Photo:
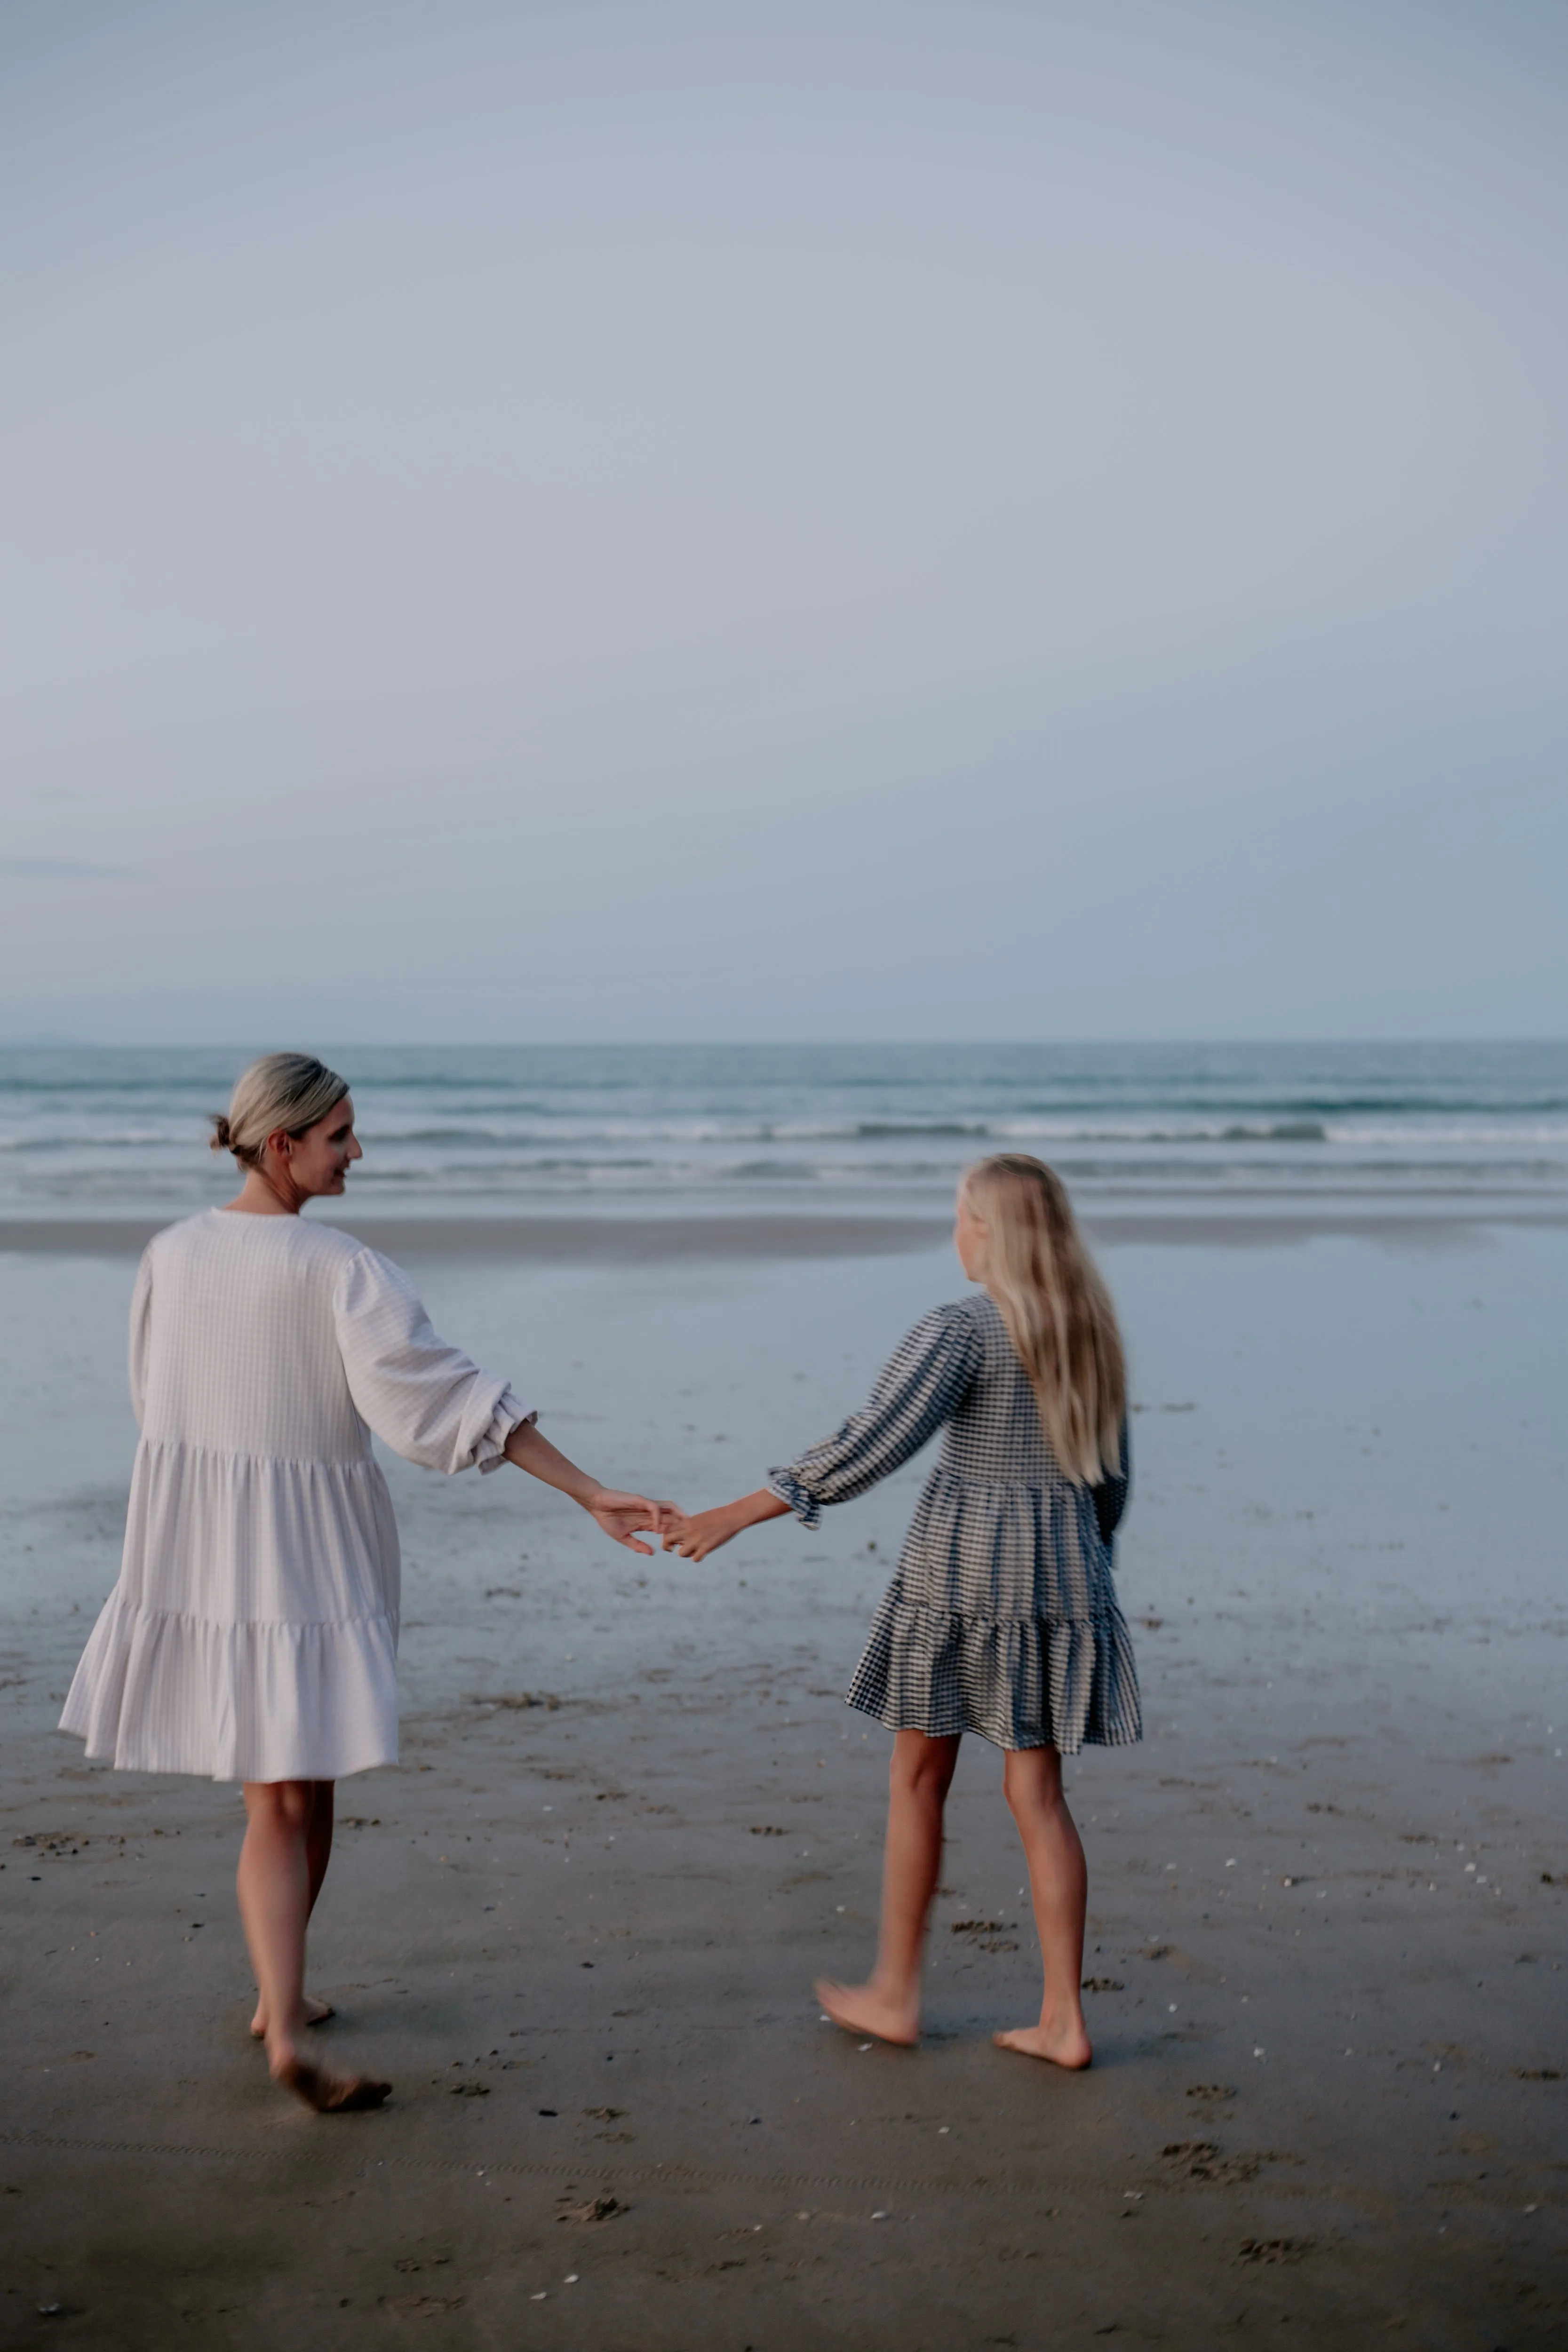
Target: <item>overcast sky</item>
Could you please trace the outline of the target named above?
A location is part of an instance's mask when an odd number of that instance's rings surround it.
[[[0,1036],[59,1031],[109,1040],[1385,1036],[1568,1033],[1567,467],[1568,12],[1555,0],[976,0],[684,5],[10,0],[0,16],[0,284],[6,342],[0,594],[6,654],[0,798]]]

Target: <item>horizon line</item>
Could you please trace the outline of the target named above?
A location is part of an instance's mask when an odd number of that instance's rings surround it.
[[[1289,1049],[1568,1045],[1568,1033],[1380,1034],[1348,1034],[1326,1033],[1309,1034],[1196,1034],[1184,1036],[1019,1037],[729,1037],[469,1039],[456,1037],[428,1038],[340,1039],[331,1045],[334,1052],[468,1052],[854,1051],[1187,1049],[1238,1046]],[[293,1049],[236,1037],[204,1040],[157,1038],[132,1041],[42,1032],[29,1035],[0,1036],[0,1052],[50,1051],[256,1053]]]

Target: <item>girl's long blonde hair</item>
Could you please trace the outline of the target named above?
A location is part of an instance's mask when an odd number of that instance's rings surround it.
[[[1054,1171],[1031,1155],[1002,1153],[973,1165],[963,1179],[962,1198],[987,1229],[981,1279],[994,1300],[1036,1394],[1044,1432],[1058,1460],[1073,1482],[1092,1485],[1121,1469],[1121,1435],[1126,1393],[1123,1349],[1110,1294],[1080,1235],[1066,1188]]]

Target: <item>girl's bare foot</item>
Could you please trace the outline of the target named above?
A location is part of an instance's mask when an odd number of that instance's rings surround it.
[[[321,2000],[306,1995],[303,2005],[303,2022],[308,2026],[321,2025],[336,2016],[337,2012],[332,2005]],[[260,2041],[265,2039],[267,2028],[264,2006],[258,2004],[248,2031],[252,2038]]]
[[[273,2080],[294,2092],[304,2103],[321,2114],[332,2114],[363,2111],[379,2107],[390,2095],[392,2084],[360,2076],[351,2077],[335,2076],[311,2063],[292,2056],[272,2065]]]
[[[1067,2070],[1081,2070],[1091,2063],[1092,2047],[1081,2020],[1060,2026],[1041,2025],[996,2032],[992,2038],[996,2046],[1051,2063]]]
[[[918,2000],[892,2001],[882,1996],[872,1983],[851,1988],[828,1979],[818,1979],[813,1988],[822,2009],[843,2030],[903,2046],[912,2045],[919,2041],[920,2021]]]

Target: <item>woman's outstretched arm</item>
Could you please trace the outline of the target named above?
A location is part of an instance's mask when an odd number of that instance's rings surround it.
[[[636,1530],[646,1529],[660,1535],[682,1519],[676,1505],[604,1487],[557,1449],[531,1419],[519,1423],[507,1436],[504,1450],[507,1460],[576,1501],[616,1542],[638,1554],[651,1557],[653,1546],[636,1540]]]
[[[688,1517],[677,1514],[674,1526],[664,1531],[663,1550],[676,1551],[683,1558],[699,1560],[750,1527],[773,1517],[788,1515],[791,1507],[765,1486],[732,1502]]]

